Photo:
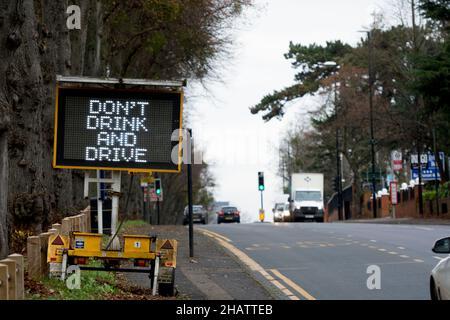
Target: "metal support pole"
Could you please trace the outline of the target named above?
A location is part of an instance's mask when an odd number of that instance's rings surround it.
[[[121,171],[113,171],[112,174],[113,181],[112,186],[113,195],[112,196],[112,206],[111,229],[111,233],[113,237],[116,233],[118,224],[119,202],[119,195],[121,188]],[[118,237],[116,236],[111,244],[111,248],[114,250],[120,250],[120,242]]]
[[[103,194],[101,189],[103,184],[100,182],[102,178],[100,171],[101,170],[97,170],[96,172],[98,181],[97,184],[97,212],[98,232],[99,234],[103,234],[103,201],[102,194]]]
[[[263,195],[263,191],[259,192],[261,193],[261,210],[264,210]]]
[[[187,170],[188,186],[188,206],[189,228],[189,243],[190,257],[193,258],[194,256],[194,250],[193,227],[193,201],[192,178],[192,167],[191,163],[192,157],[191,158],[192,150],[191,142],[192,134],[192,129],[187,129],[188,135],[187,134],[186,152],[188,152]]]
[[[372,183],[372,194],[373,200],[372,204],[373,208],[373,214],[374,218],[377,218],[377,207],[376,188],[376,184],[375,173],[376,169],[375,160],[375,145],[373,115],[373,86],[374,82],[373,75],[373,50],[371,33],[369,30],[368,34],[369,48],[369,95],[370,117],[370,132],[371,138],[370,142],[371,146],[372,175],[371,179]]]
[[[154,269],[155,267],[154,273],[153,286],[152,291],[152,295],[154,295],[154,297],[157,293],[158,284],[159,268],[159,261],[160,259],[158,255],[155,260],[155,264]]]
[[[157,198],[157,225],[160,225],[160,206],[159,195]]]
[[[436,166],[435,173],[435,182],[436,202],[436,207],[438,217],[440,215],[439,200],[439,186],[438,173],[437,173],[440,167],[440,159],[438,151],[437,153],[436,138],[436,134],[434,126],[432,131],[433,137],[433,146],[435,158],[435,168]]]
[[[418,148],[418,173],[419,181],[418,192],[419,200],[418,198],[419,208],[419,213],[422,217],[424,213],[423,202],[423,197],[422,178],[422,169],[421,152],[420,141],[418,144],[417,150]]]

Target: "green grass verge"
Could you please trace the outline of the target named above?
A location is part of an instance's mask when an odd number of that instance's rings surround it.
[[[148,225],[149,224],[142,220],[128,220],[123,223],[122,229],[127,229],[135,227],[140,227]]]
[[[71,289],[67,288],[66,283],[58,279],[50,279],[46,278],[41,280],[41,283],[52,293],[44,296],[40,294],[34,294],[27,298],[33,300],[40,300],[44,299],[51,300],[100,300],[105,299],[105,295],[112,294],[116,294],[120,292],[120,290],[116,288],[116,281],[114,273],[102,271],[89,271],[83,270],[81,273],[81,284],[80,289]],[[101,266],[100,262],[95,261],[89,264],[89,266]]]

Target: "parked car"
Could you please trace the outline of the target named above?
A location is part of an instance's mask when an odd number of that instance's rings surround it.
[[[240,213],[236,207],[228,206],[226,207],[222,207],[217,216],[217,222],[218,224],[228,222],[235,222],[240,223]]]
[[[430,292],[432,300],[450,300],[450,255],[439,262],[436,267],[432,270],[430,280]],[[450,237],[437,241],[432,250],[434,253],[441,254],[450,254]]]
[[[194,205],[193,208],[193,223],[198,223],[207,224],[208,222],[208,212],[200,205]],[[184,210],[184,219],[183,224],[186,225],[189,223],[189,208],[187,205]]]
[[[281,222],[283,221],[283,217],[284,207],[285,207],[284,203],[276,203],[274,208],[273,210],[274,218],[273,216],[274,222]]]
[[[291,204],[288,203],[284,204],[283,217],[283,222],[291,222],[291,220],[290,205]]]
[[[275,206],[274,210],[273,208],[274,216],[274,222],[289,222],[290,220],[290,207],[289,203],[277,203]]]

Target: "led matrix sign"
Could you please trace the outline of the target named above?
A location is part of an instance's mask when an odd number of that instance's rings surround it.
[[[166,91],[142,91],[106,89],[66,88],[58,88],[56,105],[54,163],[54,168],[96,169],[146,171],[179,171],[179,163],[172,163],[172,152],[178,152],[180,140],[172,141],[172,135],[175,130],[181,129],[182,101],[182,93]]]

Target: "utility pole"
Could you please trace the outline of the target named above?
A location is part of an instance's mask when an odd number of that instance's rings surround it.
[[[418,176],[419,180],[418,191],[419,200],[418,198],[419,210],[419,214],[422,216],[424,213],[423,204],[423,200],[422,193],[423,195],[422,182],[422,162],[421,160],[422,156],[421,151],[420,140],[419,140],[417,149],[418,151]],[[420,131],[419,134],[420,136]]]
[[[187,129],[188,136],[187,137],[186,150],[183,151],[188,153],[188,155],[185,159],[187,158],[187,167],[188,189],[188,206],[189,228],[189,247],[190,257],[193,258],[194,256],[194,250],[193,227],[193,201],[192,178],[192,148],[191,144],[192,134],[192,129]]]
[[[417,122],[419,126],[418,131],[418,144],[417,148],[418,152],[418,175],[419,181],[418,192],[419,200],[418,198],[419,209],[419,213],[422,217],[424,213],[423,203],[423,199],[422,176],[422,172],[421,149],[421,134],[419,116],[418,117],[419,111],[419,104],[418,99],[416,96],[414,100],[415,101]],[[411,1],[412,17],[413,41],[413,49],[414,53],[418,52],[417,40],[416,27],[416,19],[415,14],[416,8],[414,0]]]
[[[372,185],[372,197],[373,217],[377,219],[377,209],[376,188],[376,184],[375,173],[376,169],[375,160],[375,142],[374,135],[373,112],[373,86],[374,82],[373,75],[373,51],[372,38],[371,31],[368,32],[369,58],[369,94],[370,116],[370,129],[371,141],[370,139],[371,147],[372,173],[371,177]]]
[[[435,182],[436,202],[436,208],[438,217],[440,215],[439,200],[439,186],[438,173],[437,173],[440,167],[440,158],[439,154],[437,150],[436,141],[436,131],[434,126],[432,130],[433,140],[433,146],[435,158]]]
[[[343,218],[342,201],[342,185],[341,166],[339,144],[339,130],[338,123],[336,123],[336,130],[335,134],[336,142],[336,161],[337,169],[336,169],[338,181],[337,185],[338,193],[338,216],[339,220],[344,220]],[[335,112],[336,122],[337,122],[338,116],[337,90],[337,82],[335,78],[334,85],[334,98]]]

